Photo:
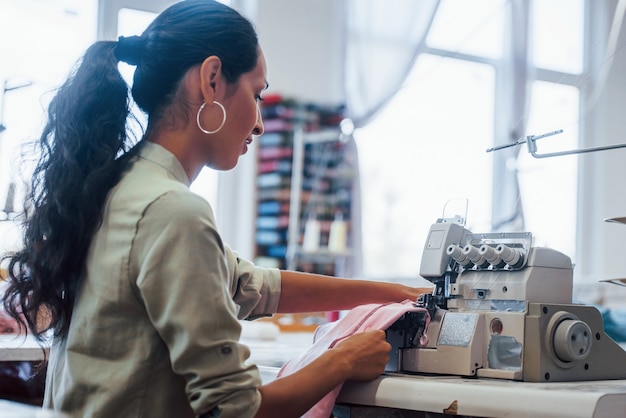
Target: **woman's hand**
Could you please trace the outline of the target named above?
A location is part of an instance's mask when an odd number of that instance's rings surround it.
[[[354,334],[340,342],[332,349],[341,352],[341,356],[337,356],[347,363],[348,376],[345,380],[372,380],[379,376],[383,372],[386,365],[389,360],[389,353],[391,349],[391,345],[386,341],[386,333],[382,330],[375,330]]]
[[[262,386],[259,390],[262,394],[261,406],[257,413],[256,417],[299,417],[338,385],[347,380],[358,380],[362,381],[373,380],[382,373],[389,359],[389,353],[392,346],[385,340],[385,332],[381,330],[358,333],[346,338],[327,351],[315,360],[295,373],[282,377]]]

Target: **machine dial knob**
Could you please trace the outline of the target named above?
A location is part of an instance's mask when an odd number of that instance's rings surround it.
[[[592,339],[592,333],[590,327],[584,322],[576,319],[565,319],[559,323],[554,333],[553,340],[553,345],[555,353],[560,360],[564,362],[578,361],[586,358],[591,353]]]

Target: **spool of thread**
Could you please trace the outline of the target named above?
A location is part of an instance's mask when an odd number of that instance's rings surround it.
[[[512,268],[518,268],[522,267],[525,261],[525,256],[522,252],[517,249],[508,246],[503,244],[499,244],[496,248],[496,254],[498,254],[502,260]]]
[[[315,251],[319,249],[320,239],[321,226],[319,221],[313,217],[310,217],[305,224],[304,234],[302,248],[306,251]]]
[[[446,251],[449,256],[461,266],[466,267],[472,265],[472,263],[468,256],[464,254],[463,250],[460,246],[455,244],[452,244],[447,247]]]
[[[342,252],[346,250],[347,242],[347,224],[343,217],[342,213],[338,212],[335,216],[334,220],[331,223],[330,227],[328,245],[328,249],[333,252]]]
[[[480,252],[479,248],[476,247],[470,244],[469,244],[464,247],[463,252],[478,268],[485,268],[489,266],[489,262],[485,258]]]
[[[502,268],[507,264],[502,259],[498,253],[497,254],[495,248],[487,244],[483,244],[479,249],[479,251],[484,258],[495,268]]]

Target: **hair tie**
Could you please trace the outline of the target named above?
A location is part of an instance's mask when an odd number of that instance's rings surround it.
[[[132,65],[138,65],[143,54],[144,44],[144,39],[139,36],[132,36],[128,37],[120,36],[118,39],[114,54],[118,60]]]

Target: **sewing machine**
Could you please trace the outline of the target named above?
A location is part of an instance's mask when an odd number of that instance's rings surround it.
[[[420,275],[435,284],[432,294],[422,295],[417,302],[425,311],[405,314],[387,330],[387,337],[393,348],[391,359],[387,366],[388,372],[484,377],[532,382],[553,382],[626,379],[626,352],[605,333],[601,313],[594,307],[572,303],[573,272],[570,257],[549,248],[533,247],[531,233],[473,233],[466,229],[461,218],[440,219],[430,227],[421,263]]]

